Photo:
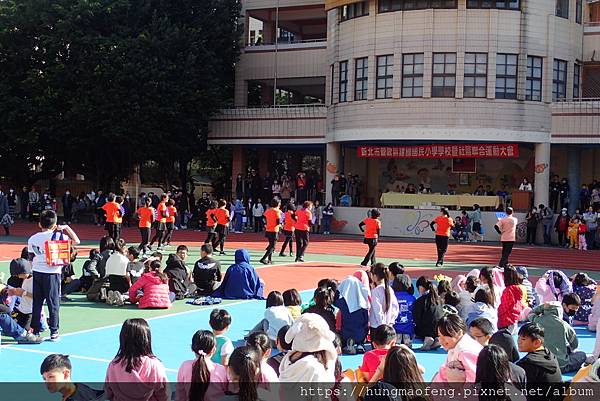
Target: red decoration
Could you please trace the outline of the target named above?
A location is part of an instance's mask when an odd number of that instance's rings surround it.
[[[437,158],[447,159],[460,158],[518,158],[519,154],[519,149],[518,144],[442,144],[438,145],[400,146],[362,146],[358,147],[358,158],[428,158],[426,159]]]

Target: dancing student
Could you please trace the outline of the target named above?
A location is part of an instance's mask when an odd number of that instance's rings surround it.
[[[154,221],[155,210],[151,206],[152,202],[151,198],[148,197],[144,199],[144,205],[139,208],[136,212],[139,218],[139,221],[138,225],[141,236],[141,240],[139,248],[142,253],[146,253],[149,249],[149,243],[152,224]]]
[[[295,221],[294,228],[295,226],[296,243],[297,253],[295,262],[304,262],[304,255],[309,243],[309,232],[312,225],[312,214],[310,210],[312,206],[312,201],[305,201],[302,208],[295,213]]]
[[[215,201],[211,201],[209,209],[206,212],[206,223],[207,237],[203,244],[211,244],[214,250],[216,249],[217,239],[215,231],[217,223],[217,219],[215,213],[218,207],[218,203]]]
[[[293,256],[293,247],[294,225],[295,221],[293,217],[295,213],[296,209],[294,204],[288,203],[286,207],[286,210],[284,218],[283,232],[285,236],[285,239],[283,245],[279,254],[279,256],[284,257],[286,248],[289,243],[289,256]]]
[[[280,201],[276,198],[271,201],[270,208],[266,211],[265,211],[263,216],[265,220],[265,236],[268,240],[268,247],[266,248],[266,252],[260,262],[263,264],[272,264],[272,255],[275,249],[278,235],[280,230],[281,218]]]
[[[172,236],[175,226],[175,222],[177,214],[178,213],[173,199],[169,199],[167,203],[167,208],[168,216],[166,219],[166,233],[163,242],[166,246],[170,246]]]
[[[218,236],[217,244],[219,245],[220,251],[219,255],[225,255],[224,248],[226,237],[228,233],[228,228],[230,220],[230,213],[227,207],[227,202],[223,199],[218,200],[218,208],[215,210],[214,215],[217,219],[217,223],[215,231]]]
[[[369,262],[373,266],[376,262],[376,258],[375,254],[379,236],[382,225],[381,220],[379,220],[380,214],[379,210],[375,209],[372,209],[369,214],[370,216],[363,220],[359,225],[360,230],[364,233],[363,243],[368,245],[368,251],[361,263],[362,266],[367,266]]]
[[[443,266],[444,260],[444,256],[447,251],[448,247],[448,241],[450,234],[451,228],[454,227],[454,222],[446,208],[441,208],[440,212],[440,216],[436,217],[430,224],[431,229],[436,232],[435,239],[437,250],[437,258],[436,267]]]
[[[111,193],[107,196],[107,201],[101,208],[105,214],[105,228],[109,236],[115,241],[117,240],[116,235],[116,220],[120,219],[119,214],[119,204],[115,200],[115,194]]]
[[[159,242],[158,243],[158,250],[162,250],[162,246],[165,235],[166,227],[166,223],[168,215],[168,211],[167,207],[168,195],[166,194],[161,195],[161,200],[156,209],[155,234],[150,243],[149,247],[151,248],[155,241]]]

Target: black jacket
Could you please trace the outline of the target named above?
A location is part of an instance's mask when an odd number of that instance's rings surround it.
[[[188,291],[190,285],[189,274],[186,266],[183,260],[182,260],[175,254],[170,254],[164,272],[169,278],[169,290],[174,293],[177,299],[183,299]]]
[[[550,351],[544,348],[544,349],[529,353],[515,364],[524,369],[527,377],[527,389],[542,389],[540,395],[530,395],[529,400],[542,400],[547,401],[557,399],[550,397],[546,397],[546,390],[551,387],[554,388],[561,388],[563,384],[561,370],[557,359]],[[553,394],[550,390],[549,394]]]
[[[203,258],[202,258],[195,263],[193,271],[193,278],[199,295],[210,295],[214,290],[214,283],[222,281],[221,266],[219,261],[208,256]]]
[[[419,338],[431,337],[436,338],[437,337],[436,326],[438,321],[443,317],[444,313],[441,305],[435,305],[430,303],[426,296],[421,296],[413,303],[413,318],[415,325],[415,336]]]

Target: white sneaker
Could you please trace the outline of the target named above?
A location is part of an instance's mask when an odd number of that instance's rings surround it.
[[[113,300],[113,305],[116,306],[123,306],[124,304],[123,298],[122,294],[118,291],[114,291],[113,294],[114,299]]]
[[[115,295],[114,291],[110,290],[109,290],[107,294],[106,300],[106,304],[109,305],[114,305],[114,295]]]

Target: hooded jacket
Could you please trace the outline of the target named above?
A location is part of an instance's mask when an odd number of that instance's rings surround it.
[[[556,358],[548,349],[545,348],[529,353],[515,364],[525,370],[527,378],[527,389],[535,389],[544,384],[557,384],[562,382],[562,377],[559,364]],[[528,398],[531,400],[548,400],[544,391],[544,396],[534,397]]]
[[[263,299],[264,285],[253,266],[250,265],[250,258],[247,249],[238,249],[235,253],[235,263],[228,268],[224,277],[221,285],[213,294],[214,297],[219,297],[225,299]]]
[[[498,318],[497,311],[492,307],[482,302],[477,302],[472,304],[469,310],[467,318],[465,322],[468,326],[474,320],[479,317],[488,319],[492,323],[493,327],[498,327]]]
[[[562,307],[559,302],[554,302],[537,306],[528,317],[529,321],[536,323],[543,327],[545,332],[544,343],[545,347],[555,356],[558,361],[560,367],[563,368],[568,364],[568,348],[575,350],[578,346],[578,340],[575,332],[572,327],[562,320]]]
[[[110,363],[106,373],[105,384],[105,398],[111,400],[150,401],[167,401],[169,398],[168,389],[168,383],[165,368],[161,362],[156,358],[146,356],[141,358],[141,362],[139,368],[133,370],[129,373],[126,372],[124,364],[115,362],[114,360]]]
[[[502,294],[500,305],[498,309],[498,328],[504,328],[519,322],[520,315],[523,309],[523,305],[522,301],[523,297],[523,291],[519,285],[511,285],[506,287]]]
[[[169,297],[169,288],[168,284],[162,282],[161,278],[157,276],[153,271],[142,275],[140,279],[129,289],[129,299],[133,301],[137,299],[139,302],[139,309],[150,308],[171,308],[171,303]],[[142,290],[144,294],[138,298],[137,291]]]
[[[540,304],[551,301],[561,301],[564,294],[572,292],[572,286],[570,281],[566,274],[559,270],[548,270],[536,283],[535,290],[539,297]],[[554,275],[559,275],[562,279],[561,285],[557,289],[554,283]]]
[[[175,293],[176,299],[183,299],[188,291],[190,286],[189,273],[187,268],[183,260],[175,254],[170,254],[164,272],[169,277],[169,288],[171,292]]]

